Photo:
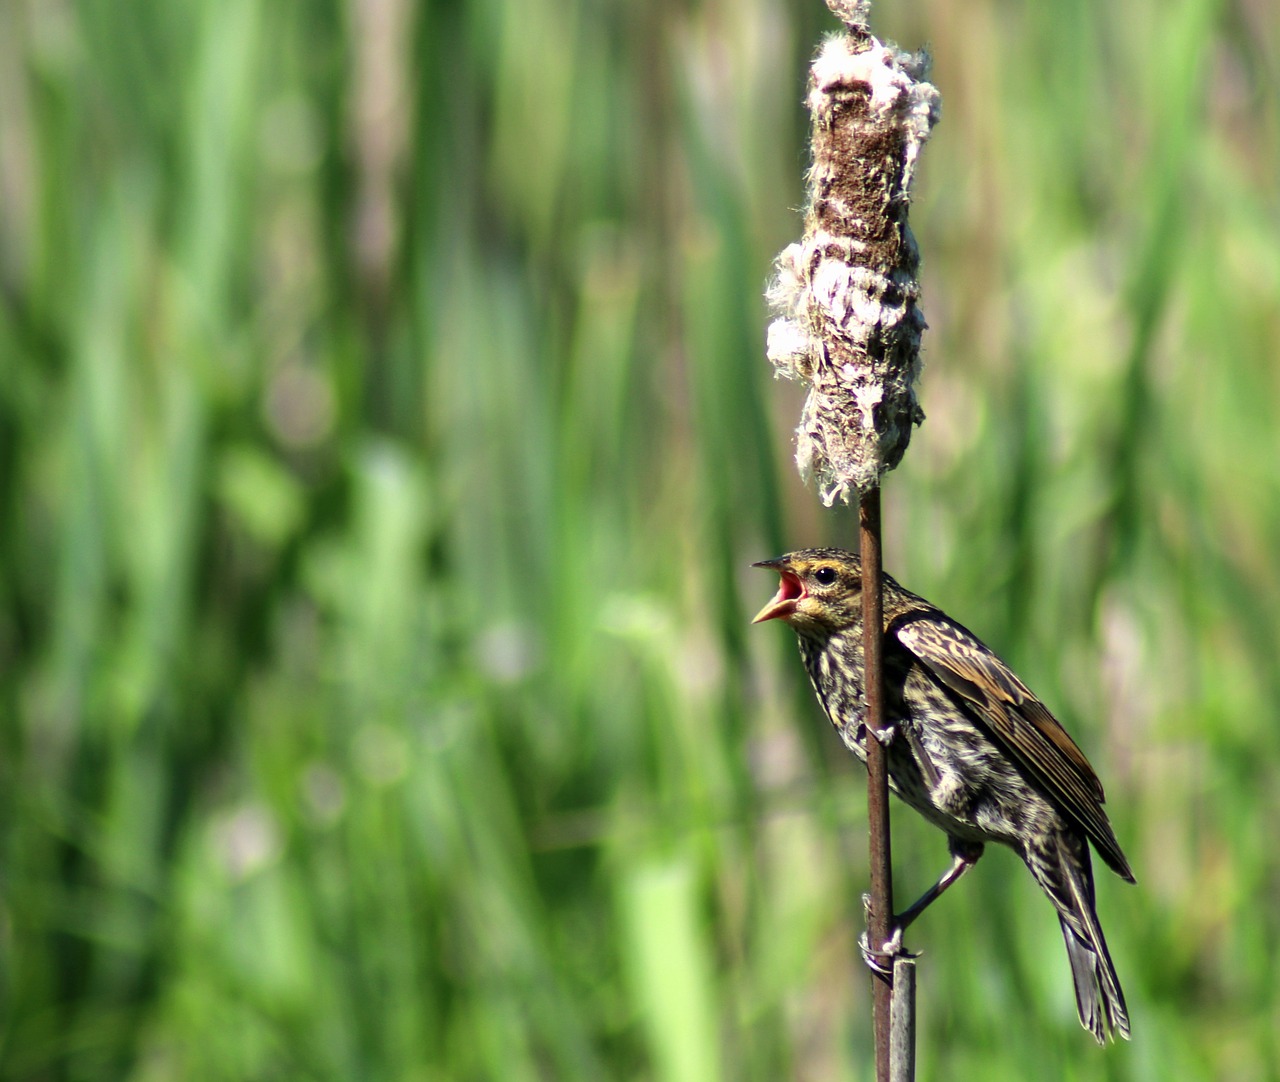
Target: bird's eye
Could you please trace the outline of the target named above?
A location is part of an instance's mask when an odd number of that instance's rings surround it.
[[[835,569],[828,566],[817,568],[814,574],[814,579],[820,586],[828,586],[832,585],[836,582],[838,575]]]

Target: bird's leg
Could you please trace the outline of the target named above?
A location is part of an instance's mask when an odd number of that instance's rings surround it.
[[[961,878],[980,859],[985,847],[980,843],[963,842],[953,839],[951,845],[953,858],[952,863],[933,885],[927,890],[910,906],[894,918],[895,934],[899,935],[951,886]]]
[[[920,898],[904,911],[893,918],[891,935],[877,950],[871,947],[868,933],[864,931],[859,938],[859,948],[868,967],[879,974],[889,976],[892,966],[885,963],[902,952],[902,939],[904,931],[939,897],[974,865],[983,853],[983,844],[963,842],[952,839],[951,846],[953,857],[952,864]],[[871,899],[869,894],[863,894],[864,912],[869,922]]]

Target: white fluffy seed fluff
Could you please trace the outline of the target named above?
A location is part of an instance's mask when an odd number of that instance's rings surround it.
[[[873,38],[866,28],[867,3],[858,0],[832,1],[851,32],[828,38],[813,63],[806,102],[812,117],[812,156],[804,238],[779,254],[767,296],[776,317],[768,332],[767,355],[780,374],[806,382],[810,389],[797,433],[796,459],[803,475],[816,477],[824,504],[877,485],[883,473],[900,462],[914,424],[923,419],[914,392],[924,320],[918,305],[918,253],[907,223],[910,186],[919,152],[939,114],[939,94],[925,79],[928,56],[906,54]]]

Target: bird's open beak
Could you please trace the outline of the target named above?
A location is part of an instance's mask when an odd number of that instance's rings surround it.
[[[773,619],[788,619],[795,613],[797,602],[807,596],[803,583],[797,575],[781,566],[780,560],[756,562],[753,566],[769,568],[778,571],[781,580],[778,591],[753,619],[753,624]]]

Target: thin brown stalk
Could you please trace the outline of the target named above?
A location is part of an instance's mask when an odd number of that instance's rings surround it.
[[[862,594],[865,665],[866,727],[871,903],[868,916],[869,943],[873,951],[881,949],[891,935],[893,914],[888,775],[885,748],[874,734],[885,729],[882,657],[883,627],[880,492],[874,487],[860,495],[860,544],[862,567]],[[894,990],[892,976],[873,972],[874,1024],[877,1081],[890,1082],[890,1020]]]

